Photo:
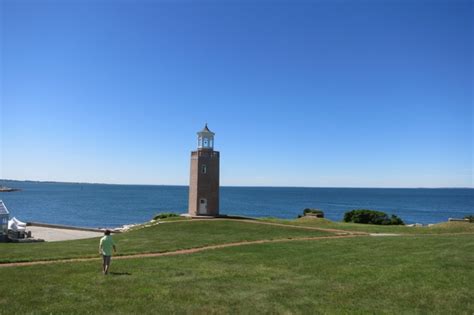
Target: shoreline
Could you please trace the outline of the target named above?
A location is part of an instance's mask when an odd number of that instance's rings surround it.
[[[21,241],[19,243],[42,242],[40,241],[51,242],[75,240],[101,237],[106,229],[110,230],[113,234],[118,234],[126,232],[134,228],[144,227],[148,227],[160,224],[166,223],[166,221],[159,220],[152,220],[140,223],[127,224],[113,228],[105,228],[101,227],[97,228],[84,227],[36,222],[27,222],[27,231],[31,231],[32,234],[32,238]],[[193,217],[184,215],[180,217],[188,218],[188,220],[214,220],[225,219],[249,221],[259,220],[257,218],[233,216],[221,216],[213,217],[201,216]],[[410,225],[403,225],[407,228],[430,228],[435,224],[420,225],[422,224],[412,224]],[[469,223],[469,220],[461,219],[451,219],[447,221],[438,223],[439,224],[454,222],[464,222]],[[378,236],[383,236],[386,234],[380,234],[374,233]],[[320,220],[316,218],[310,220]],[[360,224],[363,225],[372,225],[370,224]]]
[[[159,224],[160,219],[156,220],[152,219],[151,220],[140,222],[128,223],[120,224],[116,226],[80,226],[68,224],[51,223],[43,222],[26,221],[27,226],[34,226],[59,229],[72,230],[96,232],[104,232],[105,230],[109,230],[113,233],[119,233],[127,231],[133,227],[151,224]],[[198,216],[196,217],[190,216],[186,213],[183,213],[178,216],[190,219],[210,219],[208,220],[226,218],[230,219],[253,220],[265,219],[292,220],[296,220],[299,218],[262,217],[254,217],[234,215],[221,215],[217,217],[209,216]],[[402,226],[409,227],[429,227],[434,225],[452,222],[465,222],[470,223],[469,219],[461,218],[449,218],[446,220],[433,223],[406,223]],[[322,218],[331,222],[340,223],[346,223],[341,220],[333,220],[326,218]]]

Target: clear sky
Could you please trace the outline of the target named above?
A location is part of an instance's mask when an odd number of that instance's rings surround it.
[[[78,1],[0,0],[1,40],[1,127],[0,178],[138,184],[188,184],[190,151],[196,149],[196,134],[207,122],[216,135],[215,149],[221,151],[221,185],[347,187],[473,187],[473,72],[474,6],[471,0],[421,1],[348,1],[128,1],[84,0]]]

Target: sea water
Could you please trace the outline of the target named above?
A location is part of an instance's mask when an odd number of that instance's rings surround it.
[[[315,208],[323,210],[327,219],[340,221],[346,211],[363,208],[382,211],[399,216],[407,223],[419,223],[426,224],[447,221],[450,217],[459,218],[474,214],[474,189],[397,189],[375,188],[307,188],[285,187],[220,187],[220,214],[257,217],[296,218],[306,208]],[[16,192],[0,193],[1,197],[12,215],[23,221],[28,221],[89,227],[112,227],[148,221],[157,213],[166,212],[187,213],[188,195],[188,186],[122,185],[7,181],[3,180],[0,184],[23,190]]]

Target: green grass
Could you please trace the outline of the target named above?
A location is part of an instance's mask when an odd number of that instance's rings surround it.
[[[119,255],[154,252],[162,252],[225,243],[266,239],[291,238],[309,236],[319,236],[330,235],[330,233],[292,228],[284,228],[276,226],[260,225],[244,222],[219,220],[215,221],[196,221],[185,220],[169,223],[165,223],[146,228],[141,228],[125,233],[113,235],[117,243]],[[98,238],[59,242],[22,244],[8,243],[0,243],[0,263],[41,260],[54,260],[67,258],[88,257],[98,257]]]
[[[467,222],[448,222],[436,224],[432,226],[415,227],[401,226],[397,225],[389,226],[340,222],[332,221],[325,219],[307,218],[303,218],[292,220],[286,220],[271,218],[259,219],[265,222],[269,222],[282,224],[302,226],[308,226],[321,228],[336,229],[351,231],[356,231],[374,233],[390,233],[413,234],[435,234],[458,233],[470,233],[474,234],[474,224]]]
[[[366,237],[249,245],[208,251],[187,255],[112,261],[112,271],[119,274],[106,276],[100,275],[100,262],[80,262],[18,267],[0,268],[0,278],[4,285],[0,286],[0,314],[35,313],[46,314],[83,313],[116,314],[143,313],[148,314],[165,313],[218,314],[233,313],[256,314],[265,313],[288,314],[312,314],[319,313],[342,314],[472,314],[474,310],[474,274],[473,237],[469,235],[438,235],[438,236]]]

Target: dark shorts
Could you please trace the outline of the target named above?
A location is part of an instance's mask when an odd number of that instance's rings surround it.
[[[109,265],[111,261],[111,256],[102,255],[103,259],[103,263],[106,265]]]

